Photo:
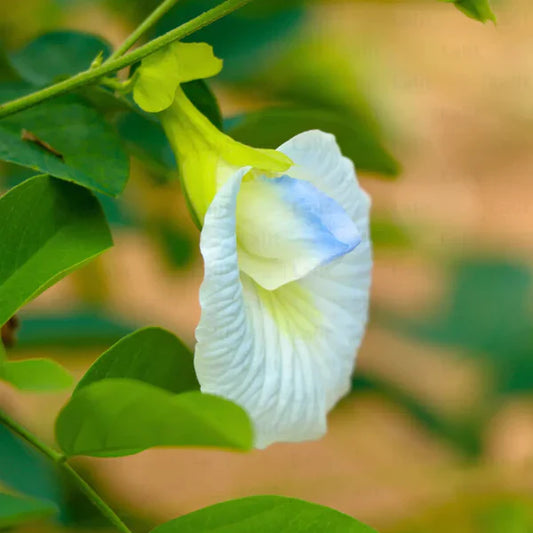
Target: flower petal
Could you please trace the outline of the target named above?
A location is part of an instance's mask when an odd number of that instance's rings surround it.
[[[219,190],[206,214],[201,240],[201,249],[205,262],[205,276],[200,293],[202,315],[196,334],[198,342],[195,354],[195,367],[203,391],[228,398],[247,409],[256,426],[256,447],[264,447],[275,441],[298,441],[320,437],[325,432],[327,412],[337,400],[349,390],[356,349],[360,343],[366,321],[371,261],[368,237],[368,197],[358,186],[352,164],[342,156],[333,139],[325,134],[311,132],[297,137],[282,147],[297,165],[287,173],[296,178],[306,178],[344,207],[361,232],[363,242],[351,252],[327,265],[318,268],[300,280],[289,283],[273,291],[262,288],[244,273],[240,274],[237,251],[235,210],[241,181],[249,169],[242,169]]]
[[[325,387],[328,392],[327,405],[328,410],[349,390],[351,374],[354,364],[354,354],[359,349],[364,333],[368,316],[369,296],[371,282],[372,254],[369,225],[370,197],[359,185],[353,162],[342,154],[334,136],[318,130],[312,130],[297,135],[277,149],[293,159],[294,165],[287,173],[295,178],[307,180],[320,190],[337,201],[352,218],[362,237],[362,242],[350,253],[319,271],[312,273],[300,283],[313,294],[318,309],[327,316],[335,314],[339,317],[339,321],[330,321],[331,333],[328,337],[328,351],[337,355],[337,364],[328,365],[328,373],[323,377],[329,379]],[[344,313],[334,312],[343,309]]]
[[[368,213],[370,205],[370,198],[361,188],[358,182],[353,162],[342,155],[334,135],[317,130],[310,130],[294,137],[279,147],[279,151],[287,155],[293,162],[294,166],[286,173],[294,178],[308,181],[331,198],[337,201],[352,218],[361,231],[368,231]]]
[[[242,184],[237,203],[237,236],[240,269],[267,290],[274,290],[287,283],[301,278],[313,270],[351,251],[362,241],[356,226],[339,204],[318,190],[311,183],[284,176],[277,178],[257,177],[247,180]]]

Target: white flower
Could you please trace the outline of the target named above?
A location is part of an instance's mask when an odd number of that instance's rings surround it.
[[[201,249],[205,263],[205,277],[200,294],[202,312],[196,335],[195,366],[202,391],[228,398],[247,410],[255,426],[257,448],[279,441],[300,441],[319,437],[326,432],[326,414],[349,389],[357,350],[362,339],[367,318],[371,268],[371,248],[369,236],[369,198],[358,184],[353,163],[342,155],[333,136],[315,130],[298,135],[275,151],[255,148],[239,143],[216,129],[189,100],[180,86],[185,81],[216,75],[223,66],[205,43],[175,43],[145,59],[138,71],[133,98],[146,111],[158,114],[179,163],[181,181],[194,219],[202,226]]]
[[[361,342],[367,319],[372,260],[369,233],[369,197],[359,186],[352,162],[342,155],[333,136],[319,131],[309,131],[293,138],[278,149],[292,160],[293,166],[280,177],[265,177],[249,167],[239,170],[220,187],[206,213],[201,238],[201,249],[205,264],[205,277],[200,291],[201,319],[196,332],[195,366],[202,391],[230,399],[247,410],[255,426],[257,447],[262,448],[279,441],[299,441],[317,438],[325,434],[327,413],[349,390],[357,350]]]

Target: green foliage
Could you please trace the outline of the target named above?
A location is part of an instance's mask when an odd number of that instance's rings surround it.
[[[103,252],[113,244],[101,207],[92,194],[83,188],[46,176],[39,176],[24,182],[11,190],[0,199],[0,225],[3,229],[2,241],[3,251],[0,257],[0,324],[4,324],[20,307],[67,274]]]
[[[479,456],[482,450],[482,431],[484,419],[479,413],[470,413],[466,420],[457,420],[452,417],[446,417],[434,409],[426,405],[415,396],[402,388],[371,374],[363,374],[359,372],[352,380],[352,389],[354,394],[369,392],[376,392],[383,398],[390,401],[392,405],[400,408],[410,416],[426,430],[441,440],[450,444],[457,450],[461,452],[465,457],[472,458]]]
[[[491,21],[496,22],[496,18],[492,10],[488,0],[441,0],[447,2],[453,2],[457,8],[471,18],[483,22]]]
[[[41,500],[49,501],[60,510],[57,519],[63,524],[69,524],[78,526],[87,525],[93,526],[102,524],[102,518],[95,514],[95,509],[75,485],[48,459],[6,428],[0,425],[0,485],[22,494]]]
[[[21,327],[18,337],[17,346],[28,348],[58,346],[74,348],[81,346],[87,347],[94,346],[100,347],[112,344],[135,329],[134,325],[128,323],[109,316],[100,310],[94,309],[75,309],[68,312],[57,312],[21,313]]]
[[[498,388],[501,392],[517,392],[530,390],[533,385],[533,314],[530,303],[533,292],[533,276],[528,267],[496,259],[475,259],[465,259],[456,265],[452,273],[452,286],[447,305],[432,316],[424,316],[417,320],[408,320],[395,316],[388,319],[392,326],[426,341],[466,348],[472,356],[488,355],[493,366]]]
[[[163,174],[177,171],[177,167],[175,158],[169,143],[163,129],[158,121],[151,119],[147,114],[143,114],[139,112],[127,112],[119,116],[117,120],[117,128],[120,135],[128,147],[135,155],[139,159],[147,163],[148,167],[158,173]]]
[[[0,46],[0,82],[13,81],[17,81],[19,78],[18,73],[16,72],[8,58],[8,57],[4,50]]]
[[[186,515],[154,528],[151,533],[302,533],[316,533],[320,532],[337,533],[375,533],[374,530],[349,516],[329,508],[295,499],[273,496],[255,496],[221,503]]]
[[[21,390],[39,392],[60,390],[70,387],[73,382],[72,376],[59,364],[49,359],[28,359],[20,361],[7,361],[0,365],[0,379],[6,381]]]
[[[59,507],[63,507],[64,502],[63,495],[63,490],[55,469],[50,462],[9,430],[0,424],[0,485],[39,499],[45,499],[53,502]]]
[[[413,243],[413,237],[407,229],[392,218],[381,214],[374,214],[371,219],[371,235],[374,248],[390,248],[399,249],[412,247]]]
[[[169,221],[159,220],[149,225],[161,249],[163,255],[171,267],[178,268],[183,268],[189,265],[194,258],[197,244],[190,234],[177,227]]]
[[[215,447],[239,450],[249,450],[254,443],[251,424],[245,412],[233,403],[218,397],[195,392],[188,392],[177,395],[145,383],[129,379],[106,379],[87,386],[76,392],[60,413],[56,422],[56,439],[62,450],[68,455],[87,455],[97,457],[113,457],[133,454],[155,446],[190,446]]]
[[[27,81],[36,85],[45,85],[88,69],[95,58],[100,55],[103,60],[111,54],[111,45],[102,38],[89,34],[71,31],[58,31],[45,34],[32,41],[22,49],[10,55],[10,61],[21,77]]]
[[[211,123],[221,130],[223,130],[223,123],[222,114],[216,97],[205,80],[201,79],[183,83],[181,86],[186,95],[193,103],[198,110],[209,119]]]
[[[76,94],[53,99],[0,120],[0,160],[50,174],[27,179],[0,198],[0,227],[3,231],[0,259],[0,326],[7,321],[19,308],[64,276],[113,245],[105,216],[94,192],[115,196],[123,191],[129,174],[128,155],[121,144],[168,177],[174,174],[177,165],[160,123],[133,107],[131,97],[97,86],[100,81],[95,75],[91,85],[79,89]],[[171,333],[157,327],[140,329],[117,342],[90,367],[56,421],[56,440],[67,456],[117,457],[158,446],[197,446],[244,450],[253,448],[253,427],[245,411],[230,401],[200,392],[191,351]],[[230,132],[238,141],[273,149],[301,131],[318,128],[335,134],[344,154],[354,160],[356,168],[395,177],[400,167],[386,147],[370,106],[356,89],[343,61],[323,64],[324,54],[305,42],[306,55],[296,47],[291,55],[274,43],[281,37],[289,37],[304,17],[304,0],[275,0],[255,3],[194,34],[193,41],[209,41],[228,63],[222,78],[241,83],[252,71],[256,76],[243,86],[282,104],[230,120]],[[529,304],[532,286],[530,273],[513,265],[470,265],[459,268],[449,310],[437,316],[416,321],[395,320],[398,329],[437,342],[460,346],[491,355],[501,391],[523,391],[533,386],[533,334]],[[186,515],[154,529],[154,533],[336,532],[370,533],[374,530],[339,512],[315,504],[273,496],[259,496],[223,503]],[[77,32],[63,31],[43,35],[13,54],[0,53],[0,102],[10,100],[89,68],[94,59],[104,60],[112,52],[109,44],[100,37]],[[63,510],[64,485],[35,459],[7,429],[0,426],[1,484],[37,496],[50,491]],[[477,453],[481,445],[481,424],[472,416],[468,430],[460,423],[444,420],[402,391],[372,378],[359,377],[354,382],[355,390],[373,389],[399,403],[426,427],[470,453]],[[0,342],[0,378],[23,390],[40,391],[70,387],[71,377],[61,366],[47,359],[8,361]],[[521,504],[506,501],[490,510],[481,509],[472,523],[486,531],[522,532],[531,528],[531,516]],[[10,527],[55,513],[51,503],[0,493],[0,528]],[[83,314],[72,314],[62,323],[69,331],[55,337],[74,342],[107,339],[130,328],[90,314],[93,326],[88,329]],[[203,80],[182,86],[190,100],[219,130],[224,126],[216,98]],[[168,223],[158,220],[156,230],[174,263],[183,264],[190,256],[190,240]],[[372,229],[376,245],[408,246],[411,242],[408,232],[387,218],[373,220]],[[158,33],[171,28],[212,6],[212,0],[181,0],[158,25]],[[496,20],[487,0],[445,0],[479,21]],[[168,76],[157,71],[148,81],[147,102]],[[60,455],[34,440],[35,446],[64,467]],[[188,65],[192,71],[203,70],[205,60],[198,57]],[[108,203],[106,214],[123,220],[114,203]],[[150,6],[152,0],[137,3],[140,12]],[[447,530],[458,530],[457,522],[444,522]],[[19,431],[30,443],[35,436]],[[106,88],[119,82],[105,78]],[[17,428],[6,416],[3,420],[11,428]],[[345,80],[345,87],[338,90],[339,80]]]
[[[199,386],[194,369],[192,352],[173,334],[161,328],[153,327],[148,327],[139,330],[123,338],[102,355],[91,367],[80,381],[75,391],[76,394],[84,387],[101,380],[112,378],[126,378],[139,380],[174,393],[199,390]]]
[[[10,494],[0,493],[0,529],[14,527],[27,522],[32,522],[36,520],[50,516],[57,512],[57,508],[49,502],[31,498],[15,496]]]
[[[361,72],[355,71],[353,63],[347,60],[345,50],[341,48],[335,49],[330,42],[319,39],[310,31],[305,37],[288,48],[280,59],[266,68],[256,70],[255,76],[242,86],[246,89],[262,95],[268,100],[280,102],[277,108],[262,110],[230,121],[230,132],[258,142],[270,142],[270,147],[276,147],[296,133],[310,129],[321,129],[335,134],[344,154],[353,159],[357,169],[373,172],[386,176],[395,177],[400,171],[400,166],[386,147],[380,122],[376,117],[370,101],[361,89]]]
[[[394,530],[394,533],[444,533],[454,532],[469,533],[530,533],[533,529],[533,499],[528,496],[524,497],[512,494],[487,494],[486,489],[480,494],[457,494],[453,500],[445,505],[431,510],[413,519],[407,521],[406,525]]]
[[[99,113],[79,97],[68,95],[0,120],[0,159],[46,173],[110,195],[117,195],[122,191],[128,178],[129,164],[127,157],[116,134]],[[4,101],[28,92],[28,86],[5,86],[0,86],[0,100]]]
[[[216,53],[226,61],[221,77],[225,79],[241,79],[257,70],[258,65],[272,62],[281,51],[282,47],[274,47],[273,44],[287,38],[296,30],[304,19],[305,13],[302,0],[293,0],[282,2],[269,0],[269,2],[254,2],[194,34],[189,40],[197,42],[204,41],[213,45]],[[213,6],[212,0],[182,0],[156,25],[156,33],[161,34]],[[143,7],[146,11],[151,8],[145,1]]]
[[[247,144],[269,148],[276,148],[293,136],[303,131],[314,129],[318,129],[329,132],[335,135],[344,155],[352,159],[358,169],[377,172],[387,175],[394,176],[399,172],[398,164],[380,143],[375,135],[366,125],[354,121],[351,117],[347,119],[332,111],[318,108],[269,108],[251,113],[234,119],[229,123],[228,133],[237,140]]]

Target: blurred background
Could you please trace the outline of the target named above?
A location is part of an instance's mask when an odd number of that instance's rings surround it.
[[[226,132],[254,145],[275,146],[299,131],[316,127],[335,132],[344,152],[354,159],[362,182],[373,198],[372,228],[375,251],[371,320],[358,360],[353,391],[331,414],[329,434],[319,442],[280,445],[246,455],[215,451],[157,449],[121,459],[77,460],[76,465],[138,530],[198,508],[231,498],[270,493],[307,499],[349,513],[384,533],[533,533],[533,134],[533,11],[529,0],[493,0],[498,23],[483,25],[464,16],[451,4],[434,0],[362,1],[261,0],[194,35],[194,40],[209,40],[226,63],[223,73],[210,84],[219,101]],[[197,230],[190,220],[177,182],[174,159],[156,124],[142,124],[129,112],[112,112],[108,117],[127,145],[136,147],[127,191],[119,201],[101,197],[113,226],[115,247],[93,263],[54,286],[22,311],[13,359],[46,354],[62,363],[78,378],[101,352],[133,329],[150,324],[168,327],[193,347],[202,269]],[[0,3],[0,42],[12,64],[31,69],[28,44],[43,33],[66,29],[93,33],[116,46],[156,4],[156,0],[26,0]],[[58,521],[35,524],[17,531],[105,530],[105,521],[48,463],[0,427],[0,484],[54,501],[61,510]],[[53,420],[69,394],[24,394],[0,383],[0,405],[46,440],[53,442]],[[160,34],[216,3],[212,0],[182,0],[155,28]],[[5,164],[0,167],[0,187],[4,189],[32,174],[29,170]],[[55,57],[41,58],[52,69]]]

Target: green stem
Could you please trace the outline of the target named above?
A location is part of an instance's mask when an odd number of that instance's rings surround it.
[[[0,422],[62,468],[85,494],[88,498],[117,529],[123,533],[132,533],[130,529],[126,526],[118,516],[95,491],[66,461],[66,457],[62,454],[49,447],[28,430],[23,427],[10,417],[4,411],[0,409]]]
[[[225,0],[224,2],[144,45],[116,59],[106,61],[102,65],[80,73],[68,79],[28,95],[0,105],[0,118],[8,116],[52,98],[72,91],[82,86],[97,82],[100,78],[135,63],[171,43],[181,39],[210,24],[249,3],[252,0]]]
[[[117,530],[123,533],[133,533],[118,516],[96,492],[68,463],[62,462],[61,464],[63,468],[71,477],[77,485],[85,494],[88,498],[100,511],[109,521],[109,522],[115,526]]]
[[[42,453],[57,463],[64,461],[64,456],[60,453],[54,450],[41,441],[33,434],[21,426],[4,412],[3,410],[0,410],[0,422],[22,438],[24,440],[37,449]]]
[[[126,39],[112,54],[107,61],[111,61],[124,55],[141,37],[145,33],[154,25],[176,4],[178,0],[165,0],[129,35]]]

